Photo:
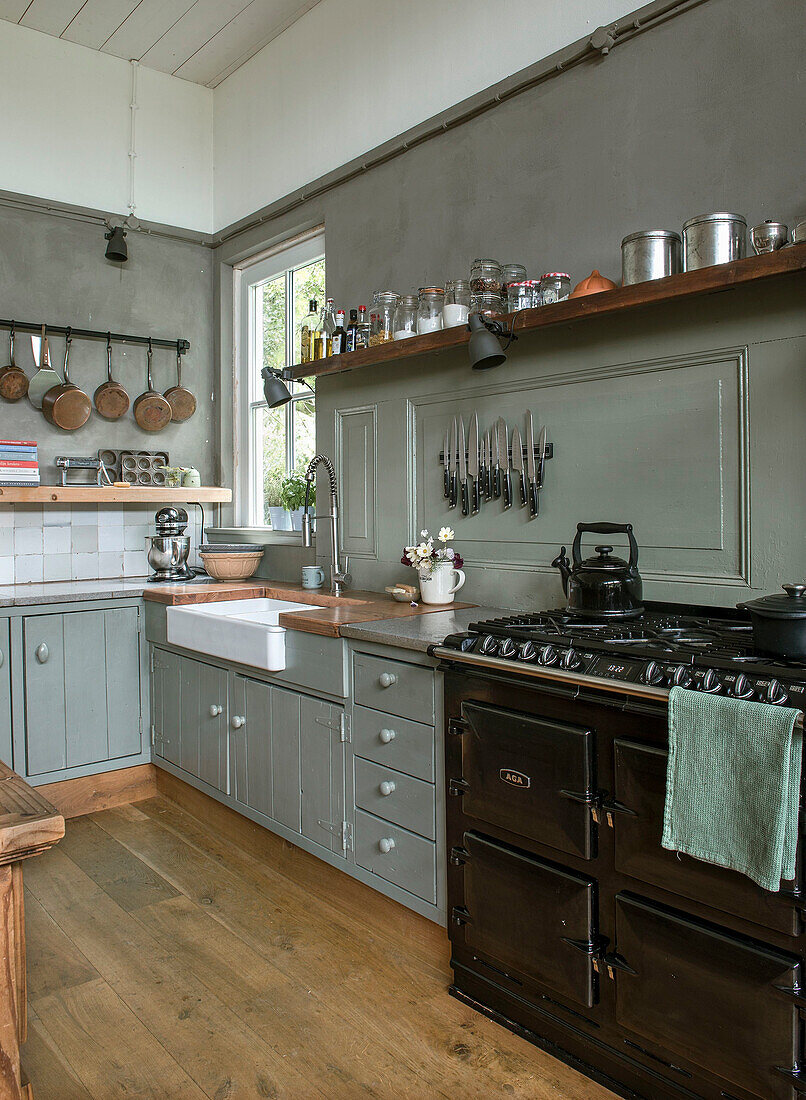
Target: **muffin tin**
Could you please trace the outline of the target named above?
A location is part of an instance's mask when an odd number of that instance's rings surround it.
[[[169,453],[165,451],[146,451],[116,450],[108,448],[103,448],[98,450],[98,456],[108,470],[112,480],[125,482],[132,485],[161,487],[166,485],[165,467],[169,465]]]

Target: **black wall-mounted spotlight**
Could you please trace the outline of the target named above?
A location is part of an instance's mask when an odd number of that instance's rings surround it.
[[[264,396],[269,408],[276,408],[288,403],[291,399],[291,393],[284,379],[283,372],[278,369],[264,367],[261,372],[263,383]],[[312,395],[315,395],[315,391],[305,383],[303,383]]]
[[[128,261],[128,248],[125,240],[126,232],[122,226],[110,227],[108,232],[105,235],[105,239],[109,242],[106,248],[105,256],[109,260],[121,263]]]
[[[468,327],[471,334],[468,346],[468,352],[472,369],[477,370],[484,370],[496,367],[504,363],[507,358],[506,351],[501,347],[500,338],[507,338],[507,348],[517,337],[512,330],[506,328],[500,322],[486,319],[480,313],[471,313],[468,319]]]

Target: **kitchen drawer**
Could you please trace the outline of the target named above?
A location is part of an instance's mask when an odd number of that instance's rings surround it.
[[[386,714],[366,707],[356,706],[353,713],[353,742],[355,754],[429,782],[434,783],[434,751],[435,733],[433,727],[419,723],[397,716],[393,718]]]
[[[397,826],[357,809],[355,817],[355,860],[358,865],[433,904],[436,902],[436,844]]]
[[[433,785],[391,769],[355,757],[355,805],[422,835],[431,840],[435,840],[435,789]]]
[[[354,657],[354,695],[357,703],[389,713],[409,718],[415,721],[433,725],[435,719],[434,674],[431,669],[407,664],[399,661],[356,653]]]

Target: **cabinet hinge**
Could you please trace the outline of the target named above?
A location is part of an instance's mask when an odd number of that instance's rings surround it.
[[[353,850],[353,843],[352,826],[346,820],[342,822],[342,848],[345,852]]]
[[[152,722],[150,729],[150,742],[152,746],[155,746],[156,741],[155,726]]]
[[[340,719],[340,741],[343,743],[351,743],[351,723],[350,718],[346,713],[342,712]]]

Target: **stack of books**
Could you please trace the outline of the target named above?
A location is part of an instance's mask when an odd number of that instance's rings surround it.
[[[37,442],[28,440],[0,440],[0,486],[37,487],[40,483]]]

